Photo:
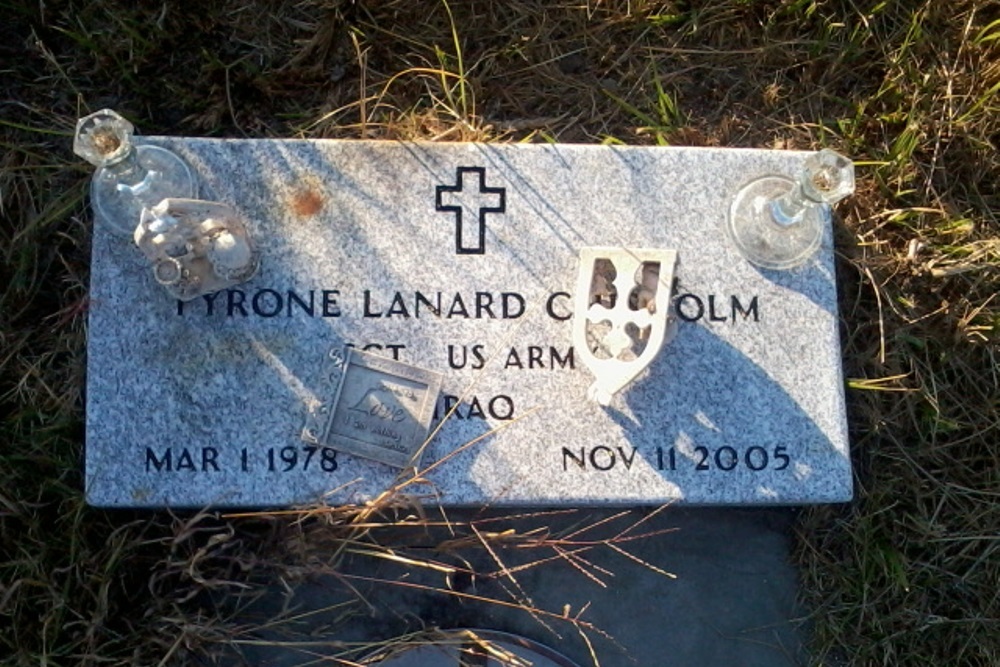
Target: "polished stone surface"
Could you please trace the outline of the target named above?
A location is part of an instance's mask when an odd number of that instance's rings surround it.
[[[654,515],[647,510],[579,510],[558,515],[527,512],[452,510],[447,513],[453,525],[475,520],[479,534],[512,530],[521,535],[538,535],[537,546],[511,539],[507,549],[495,542],[492,553],[481,547],[473,531],[457,526],[451,548],[400,550],[399,555],[434,560],[437,570],[360,554],[340,561],[334,574],[312,576],[299,582],[277,581],[252,603],[227,599],[221,604],[236,607],[240,641],[228,646],[221,664],[236,666],[298,667],[317,663],[323,656],[342,655],[346,647],[381,646],[395,638],[426,629],[486,628],[516,634],[552,648],[580,667],[698,667],[725,665],[748,667],[795,667],[819,664],[808,657],[808,614],[797,602],[798,577],[789,555],[795,510],[787,508],[669,508]],[[453,661],[419,662],[433,653],[422,651],[399,667],[452,667]],[[441,535],[414,530],[412,544],[436,544]],[[449,567],[474,569],[475,578],[444,575]],[[571,553],[578,558],[560,557],[544,540]],[[628,557],[604,544],[612,540]],[[504,576],[500,562],[512,573]]]

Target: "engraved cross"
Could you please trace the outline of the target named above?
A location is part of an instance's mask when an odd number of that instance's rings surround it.
[[[455,213],[456,241],[456,254],[485,254],[486,214],[491,213],[504,213],[506,204],[506,187],[486,187],[485,167],[458,167],[456,171],[456,181],[454,185],[436,185],[436,210]]]

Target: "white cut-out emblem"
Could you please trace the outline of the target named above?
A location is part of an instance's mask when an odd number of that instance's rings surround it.
[[[638,249],[614,247],[589,247],[581,249],[574,308],[573,337],[574,349],[596,378],[588,391],[588,398],[608,406],[614,395],[628,384],[653,361],[667,338],[672,287],[678,252],[671,249]]]

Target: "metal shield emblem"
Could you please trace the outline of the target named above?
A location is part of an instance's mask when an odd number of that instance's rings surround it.
[[[573,343],[579,357],[597,379],[588,390],[588,398],[607,406],[614,395],[629,383],[654,360],[666,340],[669,321],[671,293],[677,258],[676,249],[638,249],[614,247],[587,247],[581,249],[574,307]]]

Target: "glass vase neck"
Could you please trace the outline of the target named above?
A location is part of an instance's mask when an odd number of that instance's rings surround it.
[[[110,176],[119,183],[132,185],[143,181],[147,175],[147,170],[141,163],[138,158],[138,151],[134,145],[130,145],[126,151],[118,158],[111,162],[106,163],[102,168],[108,176]]]

